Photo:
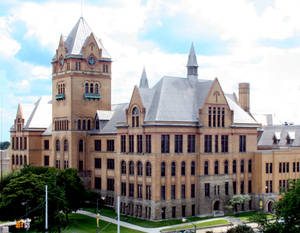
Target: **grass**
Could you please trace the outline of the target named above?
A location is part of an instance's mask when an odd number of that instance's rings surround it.
[[[79,214],[70,214],[70,223],[63,231],[62,229],[62,233],[72,233],[76,232],[77,233],[95,233],[96,231],[96,219],[91,217]],[[101,233],[113,233],[117,232],[117,225],[113,224],[101,220],[100,223],[100,229]],[[122,233],[141,233],[141,231],[139,231],[127,228],[121,226],[120,229]]]
[[[182,219],[176,219],[160,221],[156,221],[156,222],[137,218],[129,216],[121,215],[120,220],[126,222],[143,227],[148,228],[155,228],[167,226],[180,224],[182,223]],[[100,209],[100,214],[111,218],[116,218],[117,214],[115,213],[114,209],[105,207]],[[190,217],[189,216],[188,221],[192,222],[197,221],[209,219],[211,219],[214,217],[201,217],[203,218],[197,217]],[[83,208],[83,210],[89,211],[93,213],[96,213],[96,208]]]
[[[249,212],[245,212],[233,215],[230,216],[237,218],[238,218],[245,222],[249,222],[249,218],[254,215],[256,215],[257,212],[253,211]],[[273,219],[274,217],[275,216],[271,214],[267,214],[267,219]]]
[[[215,220],[199,223],[196,224],[197,229],[198,228],[202,228],[206,227],[222,225],[227,224],[231,223],[230,222],[224,219],[218,219],[220,220]],[[188,225],[181,226],[170,228],[165,229],[162,231],[173,231],[177,230],[192,229],[194,228],[194,225],[190,224]]]

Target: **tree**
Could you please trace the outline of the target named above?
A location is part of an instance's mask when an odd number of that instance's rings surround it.
[[[239,225],[237,226],[232,228],[228,230],[227,229],[227,233],[254,233],[253,229],[250,227],[246,225]]]
[[[9,148],[10,144],[10,142],[6,141],[4,142],[0,142],[0,150],[5,150]]]
[[[251,199],[249,195],[247,194],[243,195],[235,195],[228,201],[229,205],[230,208],[235,209],[236,209],[235,206],[238,207],[238,206],[243,204],[247,202]],[[229,209],[228,206],[227,208]]]

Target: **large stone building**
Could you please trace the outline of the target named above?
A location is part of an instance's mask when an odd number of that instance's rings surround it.
[[[52,166],[62,169],[70,167],[77,168],[85,184],[105,197],[107,205],[116,206],[116,196],[121,196],[121,213],[154,220],[199,215],[214,215],[225,210],[226,201],[236,194],[250,194],[251,200],[244,205],[240,206],[241,210],[260,209],[271,210],[273,202],[277,199],[281,189],[287,188],[289,179],[297,179],[300,175],[299,169],[300,155],[299,150],[291,145],[300,145],[300,131],[297,127],[285,126],[263,128],[253,117],[250,112],[250,96],[249,83],[239,83],[239,98],[234,94],[225,94],[217,79],[207,80],[198,78],[198,68],[197,59],[192,44],[188,59],[186,77],[175,77],[165,76],[153,87],[149,88],[146,72],[142,73],[139,87],[135,86],[129,103],[112,105],[111,98],[112,60],[102,43],[93,33],[83,18],[81,17],[67,38],[60,37],[59,45],[52,62],[52,97],[42,97],[33,105],[19,105],[14,125],[11,129],[11,169],[19,169],[25,164],[36,166]]]

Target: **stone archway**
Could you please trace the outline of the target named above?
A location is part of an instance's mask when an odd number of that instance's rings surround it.
[[[273,213],[274,209],[274,202],[273,201],[269,201],[267,206],[267,210],[269,213]]]
[[[214,205],[213,206],[213,210],[215,211],[219,211],[220,209],[220,201],[215,201]]]

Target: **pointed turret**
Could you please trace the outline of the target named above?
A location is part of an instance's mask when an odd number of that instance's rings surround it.
[[[19,117],[23,118],[23,113],[22,109],[21,104],[18,104],[17,115],[17,117]]]
[[[189,79],[198,79],[198,68],[197,59],[194,48],[193,43],[192,43],[189,54],[187,66],[187,75]]]
[[[145,69],[145,67],[144,67],[140,81],[139,88],[149,88],[148,81]]]

